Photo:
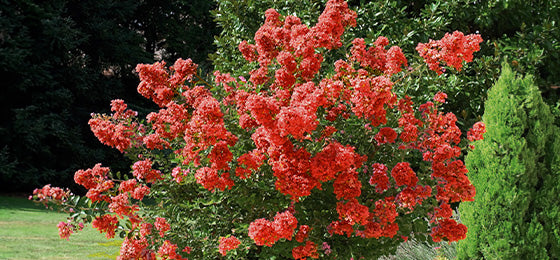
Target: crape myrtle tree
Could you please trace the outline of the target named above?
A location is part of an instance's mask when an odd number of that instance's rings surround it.
[[[488,131],[485,136],[484,140],[476,142],[474,151],[470,152],[465,159],[470,178],[478,190],[474,202],[460,204],[461,221],[469,227],[467,239],[459,243],[458,252],[459,259],[556,259],[560,254],[560,216],[557,195],[560,190],[560,155],[560,133],[558,127],[554,125],[555,118],[550,112],[549,108],[543,101],[540,93],[531,76],[521,77],[512,71],[509,65],[504,64],[500,78],[489,92],[483,119]]]
[[[9,1],[0,1],[0,74],[2,78],[2,93],[0,97],[0,185],[3,191],[24,191],[47,183],[70,185],[72,181],[72,173],[86,164],[92,164],[100,160],[117,162],[122,160],[119,154],[100,145],[86,125],[92,112],[107,110],[104,104],[118,97],[134,100],[137,110],[143,111],[154,106],[147,102],[143,103],[141,97],[136,93],[137,77],[134,73],[135,64],[153,62],[155,53],[161,58],[176,58],[182,56],[193,56],[203,64],[209,64],[207,54],[214,51],[212,43],[215,27],[208,12],[214,5],[209,1],[157,1],[158,5],[149,1],[116,1],[112,0],[80,1],[61,0],[45,1]],[[149,28],[144,27],[148,23],[155,27],[159,34],[152,34]],[[158,43],[157,48],[151,48],[152,41]],[[126,163],[119,168],[126,168]]]
[[[297,16],[281,14],[272,8],[265,12],[265,21],[255,34],[254,41],[240,41],[238,47],[246,62],[254,63],[254,69],[243,77],[215,71],[211,80],[201,76],[192,60],[177,59],[171,67],[164,62],[136,66],[141,81],[137,91],[161,108],[142,119],[120,99],[111,101],[111,114],[95,114],[89,122],[92,131],[101,142],[122,152],[132,160],[131,177],[99,164],[89,169],[76,171],[74,181],[89,190],[85,197],[73,196],[69,191],[48,185],[34,192],[34,198],[45,203],[57,203],[71,215],[58,225],[60,236],[66,238],[89,222],[109,238],[119,235],[123,238],[119,259],[184,259],[188,257],[199,259],[337,258],[362,257],[369,259],[393,253],[398,245],[409,238],[438,241],[457,241],[465,238],[467,227],[454,219],[450,203],[474,200],[475,189],[467,177],[465,165],[458,158],[467,141],[462,139],[455,115],[439,111],[448,96],[440,91],[428,102],[418,105],[409,96],[392,91],[406,78],[418,76],[420,69],[411,69],[401,47],[390,45],[388,39],[382,36],[370,44],[360,37],[343,42],[346,28],[357,26],[355,13],[343,0],[330,0],[313,26],[305,25]],[[480,48],[481,36],[454,31],[439,39],[416,45],[422,64],[409,64],[414,67],[427,66],[433,76],[448,70],[459,71]],[[347,43],[349,47],[344,58],[334,61],[334,69],[322,69],[330,52],[340,52]],[[485,126],[477,123],[467,136],[470,141],[481,139]]]

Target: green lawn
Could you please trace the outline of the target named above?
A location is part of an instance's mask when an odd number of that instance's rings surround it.
[[[61,221],[65,220],[68,215],[47,210],[41,205],[36,205],[32,202],[24,198],[14,197],[0,196],[0,259],[16,259],[20,260],[27,259],[115,259],[118,254],[120,242],[118,239],[107,240],[104,235],[89,225],[80,232],[72,234],[69,241],[60,239],[56,225]]]

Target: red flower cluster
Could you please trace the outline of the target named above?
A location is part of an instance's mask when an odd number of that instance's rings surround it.
[[[235,236],[230,236],[226,238],[223,237],[219,239],[219,251],[222,256],[224,256],[226,255],[228,251],[236,249],[241,243]]]
[[[57,226],[58,228],[58,232],[61,239],[64,239],[69,240],[70,235],[75,231],[80,230],[82,230],[84,226],[83,225],[81,222],[79,226],[74,225],[69,222],[62,222],[61,220]]]
[[[281,213],[277,213],[273,221],[269,221],[263,218],[254,221],[250,223],[249,230],[249,236],[254,240],[257,245],[265,245],[270,247],[280,239],[283,238],[288,240],[292,239],[294,230],[297,228],[297,219],[293,216],[291,212],[287,211]]]
[[[85,187],[88,191],[86,196],[94,202],[97,201],[103,201],[110,202],[110,198],[104,193],[114,187],[114,184],[112,180],[109,180],[107,175],[110,170],[108,167],[101,167],[101,164],[97,164],[91,169],[83,170],[79,170],[75,172],[74,179],[75,183],[79,184]]]
[[[415,173],[410,166],[410,163],[406,162],[400,162],[395,165],[391,172],[391,175],[395,181],[395,182],[397,186],[401,186],[405,185],[409,187],[415,187],[418,181],[418,178]]]
[[[448,66],[453,67],[459,71],[462,69],[462,61],[471,62],[473,58],[473,53],[480,50],[480,43],[483,41],[480,35],[476,34],[472,34],[465,36],[462,32],[456,31],[452,34],[446,33],[442,39],[437,41],[431,40],[426,44],[424,43],[419,43],[416,49],[428,65],[430,69],[435,71],[439,74],[443,74],[443,70],[440,65],[443,61]]]
[[[447,98],[447,94],[442,92],[438,92],[434,97],[434,101],[441,103],[445,103],[445,101]]]
[[[308,237],[312,229],[312,228],[307,225],[301,225],[299,228],[298,232],[296,234],[295,238],[297,242],[303,243]]]
[[[393,83],[385,76],[380,76],[372,78],[369,77],[364,79],[362,78],[353,79],[351,84],[355,87],[350,100],[353,104],[352,109],[356,116],[370,120],[373,126],[377,126],[387,123],[385,106],[392,107],[396,101],[396,97],[391,91]]]
[[[314,242],[308,241],[307,241],[305,245],[296,247],[292,249],[292,255],[295,259],[299,259],[306,260],[307,258],[308,257],[316,259],[320,257],[317,251],[317,246]]]
[[[375,185],[376,187],[376,191],[377,193],[381,193],[385,191],[389,188],[390,182],[389,184],[389,179],[387,175],[388,168],[384,165],[379,163],[376,163],[372,165],[372,175],[369,181],[370,185]]]
[[[166,232],[170,230],[170,225],[168,224],[166,219],[164,218],[157,217],[154,224],[155,228],[159,231],[159,235],[163,238]]]
[[[149,259],[155,259],[156,257],[154,252],[147,249],[148,247],[148,242],[145,237],[137,238],[130,238],[126,237],[122,243],[119,254],[116,260],[126,260]]]
[[[133,171],[133,175],[139,180],[143,180],[148,183],[153,183],[157,181],[158,180],[162,179],[161,174],[161,172],[152,168],[152,162],[149,158],[144,160],[138,161],[134,163],[132,167]]]
[[[236,174],[239,178],[244,179],[249,178],[252,172],[258,169],[262,165],[265,158],[263,154],[258,151],[260,150],[254,150],[246,154],[241,155],[238,159],[238,166],[236,169]]]
[[[68,189],[64,189],[57,187],[52,187],[49,183],[42,188],[40,189],[36,189],[33,191],[33,195],[37,198],[39,202],[41,202],[46,205],[49,202],[61,203],[67,200],[70,194],[71,194],[69,190]],[[32,199],[32,197],[29,198]]]
[[[97,138],[104,144],[117,149],[121,152],[127,149],[132,145],[132,141],[137,124],[131,121],[137,114],[137,112],[131,110],[127,110],[127,105],[121,100],[113,100],[111,103],[111,109],[114,113],[110,116],[104,115],[95,115],[88,122],[92,131]]]
[[[156,62],[154,65],[142,64],[137,65],[136,70],[140,78],[141,82],[138,87],[138,92],[145,97],[152,100],[161,107],[165,106],[170,102],[177,91],[186,80],[191,80],[196,71],[197,67],[190,59],[184,60],[180,59],[175,62],[175,64],[169,69],[174,72],[171,77],[170,74],[165,68],[165,62]]]
[[[203,167],[198,169],[195,174],[196,181],[200,184],[205,188],[213,192],[215,189],[224,190],[228,187],[232,188],[233,184],[234,184],[229,175],[229,172],[224,172],[220,175],[218,174],[218,170],[214,168],[207,167]]]
[[[343,220],[350,225],[359,224],[365,225],[369,221],[370,217],[369,208],[366,206],[361,204],[354,198],[345,203],[339,201],[337,204],[337,210],[340,220]]]
[[[178,254],[177,253],[178,246],[170,242],[169,240],[165,240],[163,244],[160,247],[157,253],[161,258],[163,260],[168,260],[166,259],[173,260],[171,259],[180,260],[189,260],[185,258]]]
[[[119,222],[117,217],[113,215],[105,214],[107,215],[100,216],[95,218],[92,222],[92,226],[100,231],[100,233],[106,233],[106,237],[109,239],[114,238],[115,234],[115,230],[117,229],[118,225]]]
[[[375,136],[375,140],[376,140],[378,144],[390,143],[394,143],[397,137],[397,134],[392,128],[388,127],[384,127],[380,129],[379,133]]]
[[[431,235],[434,242],[440,242],[444,237],[447,241],[452,242],[465,239],[466,238],[467,228],[464,224],[458,223],[452,219],[446,218],[439,221],[437,226],[432,229]]]
[[[478,122],[473,125],[473,126],[467,133],[467,139],[472,142],[472,141],[481,140],[483,139],[483,134],[487,132],[486,131],[485,124],[482,122]]]
[[[190,170],[184,170],[180,168],[182,167],[174,167],[171,174],[173,178],[177,183],[181,183],[182,182],[184,177],[186,177],[189,171]]]
[[[174,102],[169,102],[166,106],[166,108],[160,110],[159,113],[151,113],[146,117],[148,122],[152,124],[152,128],[155,132],[144,137],[143,141],[147,148],[152,149],[157,149],[170,148],[170,141],[173,141],[177,138],[182,136],[187,127],[186,123],[190,116],[185,107]]]
[[[358,62],[362,68],[369,68],[378,73],[383,73],[386,75],[390,76],[401,71],[402,66],[407,66],[407,61],[400,47],[396,46],[391,47],[388,51],[384,48],[390,43],[386,37],[380,36],[374,43],[375,46],[373,46],[366,50],[365,40],[361,38],[357,38],[353,40],[352,44],[350,60]]]
[[[262,218],[261,219],[257,219],[250,223],[248,230],[248,235],[254,240],[256,245],[260,246],[265,245],[271,247],[278,239],[275,233],[275,229],[272,222]]]

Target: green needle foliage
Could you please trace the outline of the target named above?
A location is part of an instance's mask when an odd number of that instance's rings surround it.
[[[559,169],[560,133],[548,106],[543,101],[540,93],[531,76],[518,77],[507,64],[503,64],[501,76],[493,88],[489,90],[483,118],[487,131],[483,140],[477,142],[473,151],[469,153],[465,160],[470,179],[477,189],[474,203],[460,204],[461,220],[469,229],[466,240],[458,244],[458,259],[558,259],[559,252],[559,225],[560,221],[558,195],[560,185],[559,178],[560,173]]]

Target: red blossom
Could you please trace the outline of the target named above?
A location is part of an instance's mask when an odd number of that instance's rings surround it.
[[[155,253],[147,249],[148,245],[148,241],[145,237],[137,238],[131,238],[125,237],[124,241],[122,242],[119,254],[116,260],[125,260],[148,259],[155,259]]]
[[[110,212],[118,214],[121,218],[125,216],[133,217],[135,212],[139,209],[137,205],[131,205],[128,198],[127,194],[120,194],[114,197],[111,197],[111,202],[108,206]]]
[[[92,169],[82,170],[75,171],[74,180],[76,183],[81,185],[88,189],[86,196],[94,202],[97,201],[110,201],[109,196],[103,193],[115,187],[113,181],[109,180],[107,175],[110,170],[108,167],[101,167],[101,164],[96,164]]]
[[[308,240],[304,246],[299,246],[292,249],[292,256],[296,259],[301,259],[305,260],[308,257],[316,259],[320,257],[317,251],[317,245],[313,242],[309,241]]]
[[[220,170],[228,170],[229,168],[228,163],[232,160],[233,156],[233,155],[229,149],[228,146],[227,142],[223,141],[220,141],[216,143],[208,156],[213,168]]]
[[[394,143],[396,138],[397,138],[397,133],[392,128],[388,127],[384,127],[380,129],[379,133],[375,136],[375,140],[376,140],[378,144],[390,143]]]
[[[376,193],[381,193],[388,189],[390,184],[389,179],[387,175],[388,168],[384,165],[379,163],[376,163],[372,165],[372,170],[373,172],[371,177],[369,181],[370,185],[374,186],[375,184],[376,188]]]
[[[197,170],[195,174],[196,181],[204,187],[210,191],[214,191],[215,189],[224,190],[228,187],[231,188],[234,184],[230,178],[228,172],[223,172],[220,177],[217,169],[208,167],[204,167]]]
[[[115,230],[117,229],[118,225],[118,219],[116,216],[107,214],[102,216],[97,217],[92,221],[92,225],[93,227],[98,229],[101,233],[106,233],[106,237],[109,239],[114,238],[115,234]]]
[[[143,223],[142,223],[140,227],[140,235],[143,237],[150,235],[152,232],[153,225],[150,223],[145,223],[147,222]]]
[[[297,242],[303,243],[308,237],[312,229],[310,226],[306,225],[301,225],[299,228],[298,232],[296,234],[295,238]]]
[[[246,41],[244,39],[238,46],[238,48],[243,55],[244,58],[248,61],[253,62],[251,61],[256,61],[257,57],[256,49],[255,45],[250,44]]]
[[[36,189],[33,191],[33,195],[37,197],[38,200],[44,204],[46,204],[49,202],[53,201],[56,203],[61,203],[67,200],[71,193],[68,189],[64,189],[57,187],[53,187],[52,188],[50,184],[47,184],[40,189]]]
[[[221,237],[219,241],[219,251],[222,256],[224,256],[226,255],[228,251],[236,249],[241,243],[235,236],[230,236],[226,238],[222,237]]]
[[[462,69],[462,61],[471,62],[473,58],[473,53],[480,50],[480,43],[483,41],[480,35],[476,34],[472,34],[465,36],[462,32],[456,31],[451,34],[447,33],[442,39],[437,41],[431,40],[426,44],[424,43],[419,43],[416,49],[428,65],[430,69],[435,71],[439,74],[443,74],[443,70],[439,64],[444,63],[448,66],[453,67],[459,71]]]
[[[262,165],[265,158],[263,154],[258,150],[254,150],[250,152],[242,155],[237,159],[239,165],[236,169],[236,175],[242,179],[244,179],[250,177],[251,173],[256,170]],[[246,167],[241,167],[241,166],[245,166]]]
[[[347,200],[361,196],[361,190],[362,184],[358,178],[357,173],[353,168],[352,170],[348,170],[338,175],[333,184],[335,194],[337,199],[345,199]]]
[[[298,221],[297,220],[292,214],[290,211],[286,211],[281,213],[277,213],[274,219],[273,225],[278,238],[283,238],[288,240],[292,240],[293,233],[297,226]]]
[[[418,178],[415,173],[410,166],[410,163],[406,162],[400,162],[392,169],[391,174],[397,186],[401,186],[405,185],[410,187],[414,187],[418,181]]]
[[[170,71],[175,71],[170,79],[170,84],[177,87],[179,85],[184,83],[184,81],[190,81],[196,73],[197,71],[198,65],[194,63],[191,59],[184,60],[180,58],[176,60],[176,61],[172,67],[170,67]]]
[[[174,90],[170,87],[171,85],[169,81],[169,74],[165,67],[165,62],[157,62],[152,65],[150,64],[137,64],[136,70],[141,81],[137,89],[140,94],[148,99],[152,99],[155,103],[161,107],[165,106],[167,104],[171,101],[174,94]]]
[[[353,227],[352,226],[348,221],[344,220],[340,220],[338,221],[333,221],[328,227],[328,231],[331,235],[334,233],[340,235],[344,235],[346,233],[347,237],[351,237],[354,231]]]
[[[473,125],[473,126],[467,133],[467,139],[472,142],[472,141],[481,140],[483,139],[483,134],[487,132],[486,131],[485,124],[482,122],[478,122]]]
[[[134,129],[135,125],[126,123],[121,121],[115,122],[106,116],[95,116],[87,122],[95,136],[99,139],[101,143],[117,149],[121,152],[131,147],[134,134]]]
[[[439,221],[437,226],[432,229],[431,235],[434,242],[439,242],[445,239],[449,242],[454,242],[460,240],[466,239],[467,228],[464,224],[458,223],[452,219],[444,219]]]
[[[160,237],[162,237],[163,238],[166,232],[170,230],[170,225],[168,224],[166,219],[164,218],[157,217],[154,224],[154,225],[157,231],[158,230]]]
[[[190,117],[186,107],[184,105],[180,105],[174,102],[169,102],[166,106],[166,108],[162,109],[157,113],[150,113],[146,118],[148,122],[152,123],[152,128],[155,132],[159,138],[164,138],[170,141],[182,136],[187,127],[187,123]],[[168,148],[168,144],[163,146]]]
[[[378,126],[387,122],[386,115],[386,107],[391,106],[396,102],[396,98],[391,91],[393,83],[387,78],[383,76],[378,76],[380,77],[360,79],[362,78],[355,79],[351,82],[354,86],[354,91],[350,100],[353,104],[352,109],[356,116],[370,120],[373,126]]]
[[[394,46],[387,50],[384,48],[390,43],[386,37],[380,36],[375,42],[373,46],[366,50],[365,40],[361,38],[354,39],[352,43],[351,54],[350,60],[358,62],[362,68],[369,68],[375,71],[382,72],[388,76],[400,72],[402,66],[407,66],[407,61],[400,47]]]
[[[361,204],[354,198],[345,203],[338,201],[336,209],[338,213],[340,220],[345,220],[348,224],[352,225],[357,224],[362,224],[362,225],[367,223],[370,217],[369,208],[366,206]]]
[[[265,245],[270,247],[279,239],[277,235],[272,222],[262,218],[251,222],[248,229],[249,231],[248,235],[253,239],[256,245],[260,246]]]
[[[134,163],[132,167],[133,171],[133,175],[139,180],[143,180],[147,182],[148,183],[153,183],[157,181],[162,179],[161,174],[161,172],[152,168],[152,162],[149,158],[144,160],[138,161]]]
[[[434,101],[441,103],[445,103],[445,101],[447,98],[447,94],[442,92],[438,92],[434,97]]]
[[[186,260],[188,259],[184,258],[178,254],[177,253],[177,249],[178,249],[177,245],[172,243],[168,240],[163,241],[165,242],[159,247],[157,254],[164,260],[169,259],[169,260],[173,259],[180,260]]]
[[[74,225],[70,224],[71,223],[63,222],[62,221],[57,225],[58,229],[58,232],[61,239],[64,239],[69,240],[70,235],[73,233],[75,228]]]
[[[186,177],[189,171],[190,170],[183,170],[181,167],[177,166],[178,167],[173,168],[171,174],[173,178],[177,183],[181,183],[182,182],[184,177]]]

